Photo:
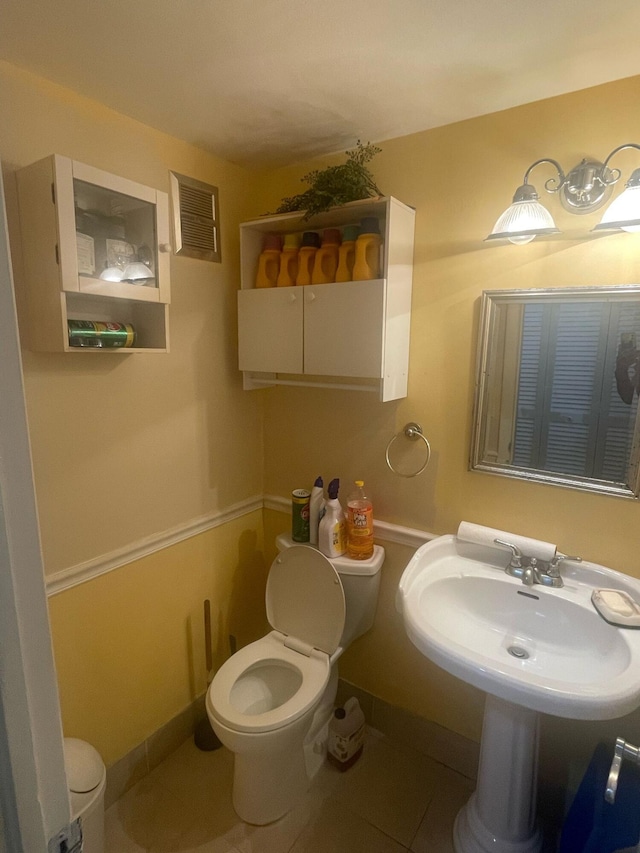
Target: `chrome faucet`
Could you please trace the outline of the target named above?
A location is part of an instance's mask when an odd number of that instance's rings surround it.
[[[511,549],[511,558],[509,564],[505,569],[506,574],[521,579],[523,584],[527,586],[538,584],[555,588],[563,587],[564,583],[560,573],[560,564],[564,561],[570,561],[581,562],[582,558],[577,556],[569,556],[558,552],[548,563],[533,557],[528,557],[522,554],[518,547],[511,543],[500,539],[494,539],[495,543]]]

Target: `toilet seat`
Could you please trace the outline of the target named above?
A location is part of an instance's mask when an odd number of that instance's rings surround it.
[[[216,674],[207,694],[207,707],[210,714],[221,723],[236,731],[260,733],[272,731],[292,723],[306,713],[320,698],[329,680],[330,670],[329,656],[313,648],[308,656],[285,646],[286,636],[275,630],[261,639],[244,647],[227,660]],[[241,679],[251,679],[253,673],[259,679],[260,671],[265,669],[280,670],[287,676],[291,675],[297,687],[287,699],[277,706],[258,713],[247,713],[243,707],[245,700],[255,698],[256,690],[242,689]]]
[[[212,716],[227,727],[240,732],[269,732],[290,724],[301,717],[319,701],[328,682],[330,673],[330,657],[337,649],[344,629],[346,610],[344,591],[338,574],[329,560],[317,550],[308,546],[297,545],[278,555],[271,566],[266,586],[266,609],[269,622],[274,630],[268,635],[236,652],[217,672],[207,693],[207,707]]]

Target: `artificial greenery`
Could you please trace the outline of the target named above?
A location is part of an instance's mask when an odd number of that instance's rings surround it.
[[[382,195],[366,165],[381,149],[370,143],[364,145],[358,140],[354,149],[346,152],[347,159],[344,164],[328,167],[322,170],[313,170],[300,179],[311,187],[301,194],[283,199],[275,213],[284,213],[301,210],[306,210],[305,220],[332,207],[367,198]]]

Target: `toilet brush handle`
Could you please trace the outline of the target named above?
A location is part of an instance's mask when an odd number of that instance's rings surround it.
[[[208,676],[213,668],[211,641],[211,615],[210,600],[204,600],[204,618],[205,640],[205,655],[207,672]]]

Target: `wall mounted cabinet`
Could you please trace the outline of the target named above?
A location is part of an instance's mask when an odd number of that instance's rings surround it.
[[[306,222],[299,212],[264,218],[241,224],[241,289],[238,294],[239,338],[239,366],[244,375],[244,388],[251,389],[277,384],[314,385],[354,388],[376,392],[382,401],[406,397],[408,367],[415,211],[393,197],[365,200],[333,209]],[[258,260],[266,233],[291,233],[357,224],[363,217],[378,217],[383,241],[380,279],[293,287],[254,288]]]
[[[26,300],[28,313],[27,344],[31,350],[53,352],[167,352],[169,347],[168,308],[170,300],[170,260],[168,194],[57,155],[53,155],[16,172],[25,274]],[[85,320],[129,324],[135,329],[135,342],[132,348],[102,348],[70,346],[68,320]]]

